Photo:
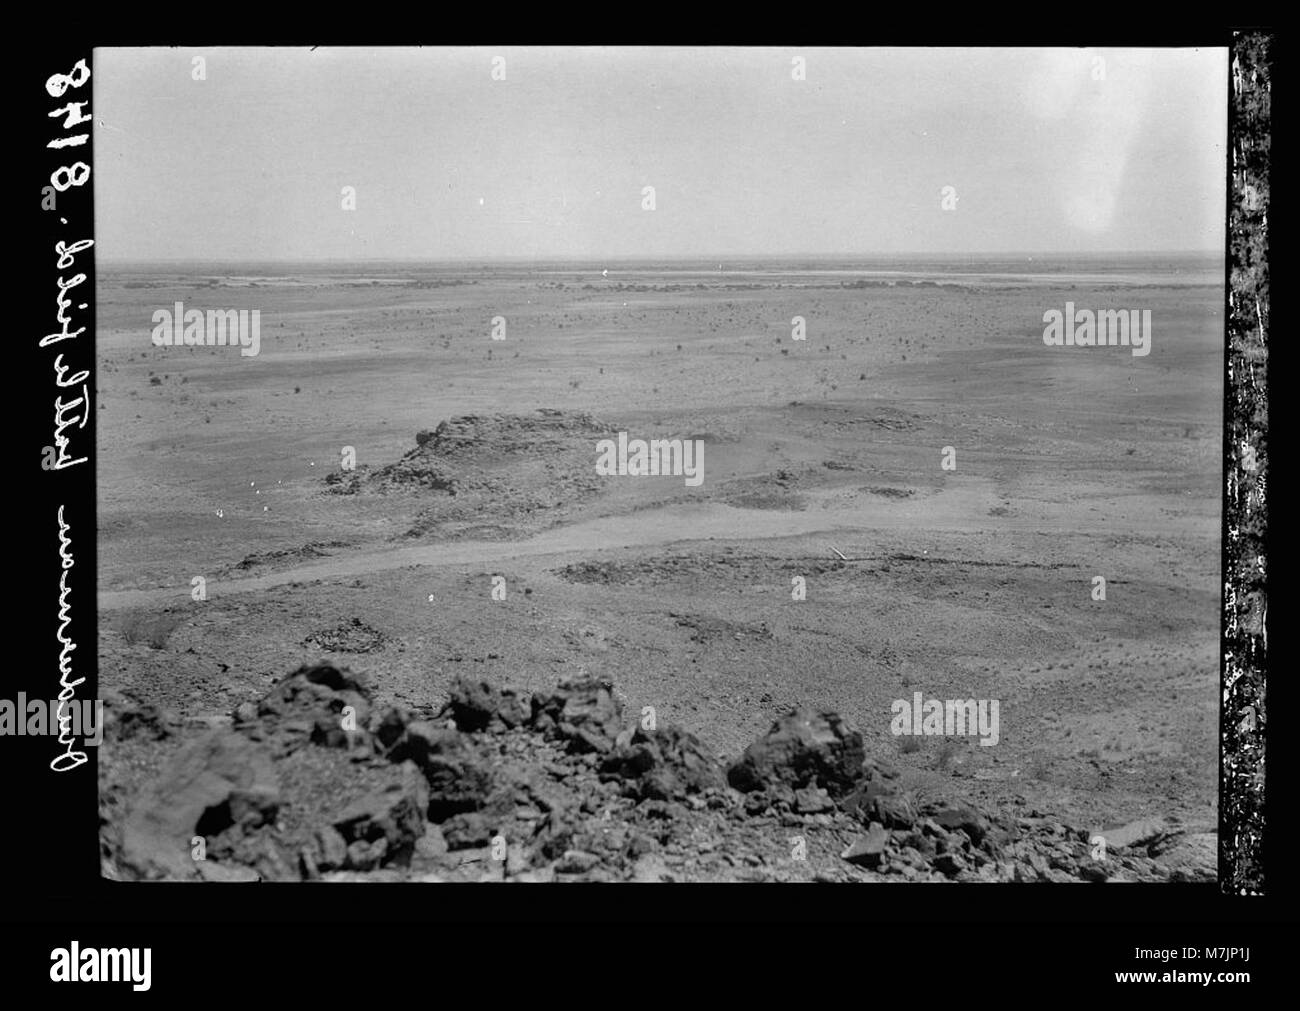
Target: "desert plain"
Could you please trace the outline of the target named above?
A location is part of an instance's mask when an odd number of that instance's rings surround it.
[[[888,761],[908,795],[1051,817],[1087,832],[1154,818],[1180,827],[1181,862],[1212,874],[1217,816],[1223,274],[1214,256],[826,259],[643,263],[104,264],[99,268],[96,400],[100,688],[170,715],[174,732],[146,740],[106,738],[100,763],[106,825],[123,816],[195,733],[220,727],[300,666],[323,661],[367,675],[377,705],[437,711],[458,675],[535,694],[577,677],[608,680],[631,723],[645,714],[689,732],[717,756],[735,756],[790,710],[837,711],[859,731],[867,754]],[[1151,310],[1151,349],[1045,346],[1043,314],[1070,301],[1082,308]],[[260,349],[154,346],[152,314],[174,306],[260,311]],[[597,442],[618,436],[702,441],[703,478],[598,475]],[[998,738],[896,735],[891,704],[923,698],[998,700]],[[814,876],[838,861],[836,845],[775,876]]]

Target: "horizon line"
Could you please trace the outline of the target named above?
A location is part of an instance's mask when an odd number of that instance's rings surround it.
[[[920,258],[1065,257],[1182,256],[1194,255],[1227,257],[1223,248],[1181,248],[1165,250],[1109,250],[1087,251],[1049,250],[998,250],[967,252],[910,251],[906,252],[734,253],[645,255],[625,254],[568,258],[561,256],[502,256],[498,255],[441,257],[386,256],[309,258],[263,257],[179,257],[165,258],[95,256],[96,264],[308,264],[312,265],[351,264],[417,264],[546,263],[550,264],[680,262],[700,263],[734,261],[768,261],[778,259],[839,259]]]

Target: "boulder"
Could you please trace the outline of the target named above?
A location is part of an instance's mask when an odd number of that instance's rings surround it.
[[[862,774],[865,757],[861,735],[853,729],[836,713],[801,711],[790,712],[776,721],[767,733],[747,747],[743,755],[728,771],[728,780],[732,786],[744,793],[762,789],[774,782],[782,782],[795,789],[818,785],[836,798],[846,795],[853,789]]]
[[[488,682],[470,679],[462,675],[455,679],[449,689],[450,697],[449,705],[458,729],[473,732],[491,729],[517,728],[529,719],[530,709],[513,690],[500,690]]]
[[[416,844],[425,834],[425,814],[428,804],[428,790],[415,764],[407,761],[400,770],[400,779],[380,792],[363,797],[353,802],[332,819],[332,825],[347,846],[350,865],[359,869],[358,861],[353,858],[353,845],[359,841],[372,845],[382,839],[386,845],[375,863],[408,862]]]
[[[608,753],[613,750],[622,727],[621,706],[613,695],[611,681],[588,678],[561,683],[554,692],[534,695],[531,701],[530,725],[552,738],[566,740],[569,750],[576,752]]]
[[[323,826],[316,830],[309,844],[302,849],[300,854],[304,868],[308,872],[305,876],[312,879],[316,876],[315,872],[326,872],[343,868],[347,863],[348,843],[338,831],[331,826]]]
[[[808,787],[796,791],[794,808],[797,813],[804,814],[812,814],[833,811],[836,805],[826,790],[816,787]]]
[[[325,663],[303,666],[275,685],[257,704],[255,719],[248,719],[248,709],[236,707],[235,718],[240,730],[260,739],[269,740],[278,755],[288,754],[309,742],[331,747],[354,747],[365,734],[364,728],[370,717],[369,689],[364,679],[344,669]],[[343,721],[346,708],[351,708],[356,730],[344,730]]]
[[[424,775],[428,788],[428,817],[439,822],[455,814],[475,810],[483,806],[493,790],[494,780],[492,769],[467,737],[458,731],[439,727],[425,721],[416,721],[407,725],[388,755],[392,761],[412,761]]]
[[[880,866],[884,859],[885,848],[889,838],[889,834],[880,823],[873,822],[869,827],[867,833],[858,837],[840,856],[848,862],[872,868]]]
[[[272,820],[279,801],[279,785],[268,751],[240,734],[225,729],[209,732],[176,755],[167,774],[141,796],[128,815],[123,826],[120,857],[124,871],[141,878],[191,879],[198,876],[191,854],[193,836],[220,833],[237,823],[250,826]]]
[[[381,753],[392,748],[402,736],[407,726],[419,718],[410,710],[403,707],[389,706],[372,713],[368,728]]]
[[[965,832],[973,845],[978,846],[982,844],[990,827],[988,820],[979,812],[969,805],[962,803],[944,803],[928,805],[924,812],[933,822],[948,832],[959,830]]]
[[[451,816],[440,827],[447,849],[454,851],[488,846],[493,836],[492,827],[485,816],[477,812],[469,812]]]
[[[1152,817],[1130,822],[1124,825],[1102,830],[1097,833],[1104,838],[1108,849],[1134,848],[1141,849],[1147,847],[1168,834],[1170,830],[1168,823],[1161,817]]]

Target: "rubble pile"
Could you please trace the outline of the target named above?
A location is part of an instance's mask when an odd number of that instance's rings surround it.
[[[167,771],[106,814],[102,824],[105,874],[120,879],[394,881],[662,881],[767,880],[1149,881],[1189,875],[1158,858],[1180,838],[1176,827],[1147,821],[1112,833],[1105,859],[1098,859],[1088,831],[1072,828],[1038,812],[1011,816],[954,800],[920,802],[899,787],[898,773],[866,753],[862,737],[835,712],[792,711],[734,760],[727,762],[682,728],[628,725],[611,683],[587,676],[530,697],[479,680],[457,679],[439,710],[377,707],[367,679],[328,663],[293,671],[260,699],[240,703],[227,726],[210,727],[187,741],[160,766]],[[102,762],[110,779],[121,748],[158,744],[156,735],[135,728],[165,726],[169,735],[185,735],[183,726],[153,711],[134,713],[119,699]]]

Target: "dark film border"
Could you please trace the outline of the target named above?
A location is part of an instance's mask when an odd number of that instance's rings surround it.
[[[1268,239],[1266,225],[1271,127],[1269,100],[1272,35],[1263,31],[1232,34],[1230,50],[1227,205],[1229,286],[1225,319],[1223,585],[1220,823],[1220,888],[1224,897],[1261,892],[1264,884],[1263,809],[1266,579],[1260,559],[1268,559],[1265,494]],[[38,852],[27,852],[42,870],[57,872],[47,882],[46,900],[22,904],[14,913],[47,922],[67,917],[72,906],[59,907],[58,897],[76,895],[84,902],[78,911],[99,921],[150,920],[169,910],[176,921],[204,915],[189,896],[170,894],[166,885],[125,903],[107,881],[86,882],[96,864],[95,787],[75,774],[49,788],[48,782],[19,784],[19,792],[45,793],[36,803],[56,819]],[[1198,919],[1228,911],[1198,888],[1165,886],[1158,893],[1134,886],[1129,896],[1061,895],[1057,889],[1045,889],[1038,895],[1008,894],[1001,903],[1009,914],[1041,914],[1047,904],[1075,909],[1085,922],[1156,906]],[[110,44],[144,43],[152,33],[144,30],[133,40],[116,31],[90,32],[76,25],[57,43],[37,48],[43,59],[32,60],[40,80],[84,55],[90,63],[91,34]],[[829,892],[814,902],[806,893],[758,900],[729,899],[733,912],[772,913],[798,905],[806,917],[841,905]],[[311,907],[328,918],[351,919],[345,906],[331,914],[323,896],[279,894],[267,904],[287,917]],[[231,893],[235,887],[210,886],[202,898],[217,920],[245,919],[251,911]],[[448,903],[452,915],[478,907],[477,919],[490,915],[482,906],[514,907],[527,918],[547,918],[537,910],[521,910],[518,903],[482,902],[482,895]],[[358,885],[352,912],[361,920],[393,905]],[[960,886],[949,886],[952,895],[936,897],[930,905],[933,914],[951,916],[966,898]],[[94,509],[94,481],[74,489],[43,474],[37,485],[60,484],[72,492],[69,501]],[[82,609],[78,641],[95,642],[93,609]],[[36,778],[41,761],[28,753],[15,771],[19,780]],[[80,542],[85,555],[84,575],[94,574],[93,537]],[[566,890],[592,913],[602,904],[570,885]],[[44,261],[29,273],[43,291],[49,287],[49,271]],[[1256,472],[1246,472],[1243,445],[1255,447]],[[44,506],[61,496],[49,486],[35,499]],[[973,34],[944,44],[994,44]],[[656,902],[646,901],[635,918],[654,918]],[[37,551],[35,572],[49,571],[47,552]],[[54,237],[50,215],[43,215],[41,234]],[[50,127],[43,107],[37,117],[43,137]],[[48,623],[48,610],[37,603],[30,612]],[[864,914],[839,908],[835,918],[861,918]],[[37,299],[36,317],[44,324],[46,302]],[[1254,728],[1245,718],[1246,706],[1254,706]],[[407,908],[397,919],[424,918]],[[1161,43],[1150,37],[1141,44],[1181,44],[1170,38]],[[1066,45],[1064,38],[1043,39],[1037,43]],[[607,896],[605,914],[612,912],[615,896]],[[680,899],[658,905],[681,909]],[[916,38],[895,40],[903,44],[922,44]],[[35,404],[47,409],[42,390]],[[94,292],[90,263],[87,290]],[[88,908],[84,903],[87,892],[95,896]],[[44,432],[44,418],[32,426]],[[282,45],[303,40],[284,37]],[[1272,887],[1279,884],[1275,866]]]
[[[1228,272],[1224,395],[1223,600],[1221,652],[1220,780],[1219,879],[1226,894],[1264,894],[1266,874],[1263,856],[1267,706],[1267,489],[1269,274],[1272,34],[1254,31],[1235,33],[1231,49],[1228,112],[1228,201],[1227,254]]]

